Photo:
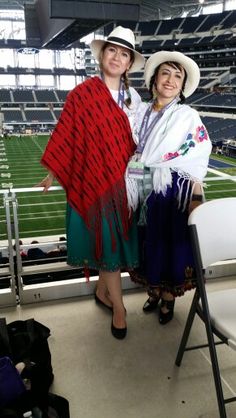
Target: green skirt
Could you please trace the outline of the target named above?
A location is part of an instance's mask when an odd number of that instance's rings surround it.
[[[87,227],[81,216],[67,203],[67,212],[66,216],[67,230],[67,261],[69,265],[89,268],[97,270],[113,271],[122,270],[129,270],[138,266],[138,249],[137,226],[137,216],[134,214],[132,223],[129,230],[128,239],[125,239],[120,233],[118,229],[122,230],[121,222],[117,227],[117,219],[113,221],[113,229],[115,238],[116,246],[115,250],[113,252],[109,226],[107,221],[104,216],[101,221],[102,223],[102,257],[96,260],[95,251],[95,239]]]

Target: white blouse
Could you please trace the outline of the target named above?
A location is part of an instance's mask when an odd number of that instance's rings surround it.
[[[138,107],[142,101],[140,96],[136,90],[132,87],[129,87],[130,92],[131,96],[131,104],[129,108],[125,105],[124,105],[123,109],[127,116],[129,120],[132,132],[133,132],[135,117]],[[110,92],[113,98],[117,103],[118,101],[118,92],[119,91],[110,89]],[[127,94],[125,90],[125,99],[127,99]],[[134,140],[136,142],[135,137]]]

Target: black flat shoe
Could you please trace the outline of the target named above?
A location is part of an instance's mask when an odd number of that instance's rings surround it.
[[[174,311],[175,299],[169,301],[162,299],[161,303],[161,307],[159,313],[159,323],[163,325],[167,324],[169,322],[173,319]],[[162,307],[166,307],[168,310],[168,312],[164,313],[163,312],[161,309]]]
[[[112,312],[113,310],[112,306],[110,306],[106,304],[100,299],[98,297],[96,293],[95,292],[94,296],[96,303],[101,306],[106,308],[107,309]]]
[[[143,306],[143,311],[146,312],[152,312],[157,309],[160,298],[161,297],[153,298],[149,297]]]
[[[113,323],[113,319],[112,317],[111,328],[111,332],[114,337],[118,339],[124,339],[126,337],[127,331],[127,327],[123,328],[116,328]]]

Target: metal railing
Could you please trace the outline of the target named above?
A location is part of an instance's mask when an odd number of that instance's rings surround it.
[[[19,222],[21,207],[19,201],[22,194],[34,193],[40,195],[44,200],[42,187],[30,187],[28,188],[16,188],[0,190],[0,198],[2,202],[1,208],[4,209],[5,217],[4,222],[0,223],[5,226],[6,240],[0,240],[0,252],[4,250],[8,252],[8,262],[4,264],[0,264],[0,284],[4,281],[10,284],[5,287],[0,286],[0,304],[7,305],[14,305],[18,303],[38,302],[38,301],[83,295],[89,294],[93,292],[97,276],[92,277],[88,284],[82,273],[82,269],[68,266],[65,259],[49,259],[38,261],[34,264],[22,261],[21,252],[22,249],[37,246],[31,243],[28,238],[29,243],[20,244],[20,239],[22,235],[22,228]],[[50,234],[42,235],[38,239],[37,229],[31,239],[32,240],[36,238],[40,241],[38,245],[41,249],[45,246],[59,244],[58,237],[66,233],[59,228],[58,233],[49,238]],[[213,269],[209,270],[209,276],[220,276],[224,275],[224,270],[226,275],[236,272],[236,263],[233,265],[228,263],[217,272]],[[213,183],[216,181],[232,180],[235,184],[235,190],[233,185],[233,195],[236,196],[236,176],[213,176],[205,178],[205,183]],[[123,287],[127,289],[138,287],[129,281],[125,272],[123,283]],[[48,193],[59,192],[63,190],[60,186],[55,186],[50,188]],[[56,272],[63,272],[65,279],[57,280]],[[38,278],[37,283],[33,281],[29,283],[29,277]],[[47,276],[52,275],[53,279],[47,280]],[[69,271],[74,273],[69,277]],[[65,213],[62,214],[64,219]]]
[[[37,231],[35,231],[35,235],[28,239],[28,243],[21,244],[22,231],[19,224],[19,220],[20,206],[19,202],[21,193],[42,193],[43,187],[34,187],[32,188],[16,188],[0,191],[2,196],[6,219],[6,240],[0,240],[0,248],[8,249],[9,263],[5,264],[0,264],[0,281],[10,276],[11,285],[3,289],[0,288],[0,305],[12,305],[43,301],[48,300],[92,294],[94,291],[96,281],[99,276],[92,276],[88,282],[83,273],[83,269],[79,267],[73,267],[68,265],[65,258],[51,258],[47,257],[43,259],[31,260],[24,261],[20,250],[38,247],[42,248],[55,245],[60,245],[61,243],[58,239],[60,235],[65,235],[65,229],[52,236],[37,236]],[[131,283],[126,272],[123,275],[123,288],[128,289],[138,287]],[[64,190],[59,186],[50,187],[48,194]],[[35,239],[39,240],[38,244],[32,244],[31,240]],[[63,277],[58,278],[58,274]]]

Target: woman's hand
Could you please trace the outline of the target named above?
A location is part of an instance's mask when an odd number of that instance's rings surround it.
[[[191,197],[191,198],[188,209],[189,214],[197,207],[203,203],[203,198],[204,198],[202,190],[202,185],[199,183],[195,183],[193,187],[193,191]]]
[[[43,192],[46,193],[52,185],[54,178],[53,174],[51,173],[49,173],[41,182],[36,185],[36,187],[44,187],[44,188]]]
[[[203,203],[200,201],[195,200],[191,200],[189,204],[188,210],[189,214],[189,216],[191,212],[197,207]]]

